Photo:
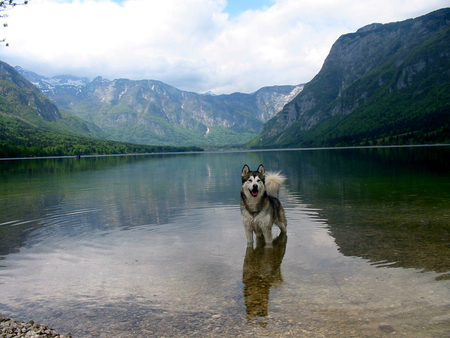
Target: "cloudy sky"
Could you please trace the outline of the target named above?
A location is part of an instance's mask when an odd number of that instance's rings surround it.
[[[73,0],[30,0],[28,5],[16,7],[7,13],[8,28],[1,28],[0,37],[6,37],[10,47],[0,47],[0,59],[14,66],[18,65],[45,76],[68,74],[92,78],[99,76],[112,80],[118,78],[159,80],[180,89],[202,93],[209,91],[219,94],[239,91],[249,93],[264,86],[303,83],[310,81],[319,71],[332,45],[340,35],[352,32],[372,22],[386,23],[413,18],[450,5],[450,0],[267,0]]]

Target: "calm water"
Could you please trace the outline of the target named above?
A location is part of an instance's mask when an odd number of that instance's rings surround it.
[[[399,148],[216,153],[67,159],[0,161],[0,313],[17,319],[41,321],[64,333],[70,332],[76,337],[266,337],[304,336],[309,337],[450,337],[450,147]],[[240,170],[246,162],[252,169],[263,163],[268,170],[281,170],[289,178],[279,194],[288,218],[288,237],[278,237],[272,249],[247,248],[239,210]]]

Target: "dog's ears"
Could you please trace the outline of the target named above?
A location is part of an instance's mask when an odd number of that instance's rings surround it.
[[[250,169],[248,165],[246,164],[245,164],[242,170],[241,176],[243,177],[247,175],[250,171]]]
[[[242,170],[241,176],[243,177],[245,176],[251,171],[248,165],[246,164],[245,164]],[[261,163],[258,168],[257,172],[263,176],[265,175],[265,169],[263,165]]]
[[[265,169],[262,164],[260,164],[257,171],[263,176],[265,175]]]

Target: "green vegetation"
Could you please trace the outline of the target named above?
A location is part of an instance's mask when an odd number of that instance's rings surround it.
[[[242,116],[244,121],[251,121],[252,128],[243,128],[236,126],[229,128],[218,126],[208,128],[199,121],[191,117],[175,111],[180,108],[175,104],[167,104],[165,108],[172,112],[168,114],[175,118],[180,114],[179,118],[184,123],[169,121],[162,107],[152,102],[145,102],[146,108],[144,112],[139,112],[137,108],[127,103],[120,102],[116,105],[105,103],[97,104],[95,100],[87,101],[79,100],[69,112],[98,126],[102,126],[101,130],[110,139],[118,141],[145,144],[178,145],[197,145],[207,147],[216,147],[227,146],[231,144],[244,144],[257,136],[263,123],[243,109],[232,111],[235,115]],[[227,116],[220,109],[214,112],[215,117],[227,121]],[[197,102],[193,102],[191,107],[183,107],[186,111],[198,109]]]
[[[434,90],[420,98],[413,98],[414,94],[407,95],[405,93],[377,98],[370,104],[362,106],[346,117],[333,117],[305,133],[296,141],[298,145],[309,147],[347,146],[392,145],[450,143],[450,88],[436,88],[436,91],[446,91],[446,98],[441,98]]]
[[[59,133],[48,130],[36,128],[18,120],[0,115],[0,158],[55,156],[102,154],[119,154],[138,153],[171,152],[200,151],[203,149],[196,147],[180,147],[162,146],[140,145],[136,144],[119,142]]]
[[[142,145],[131,143],[123,143],[104,139],[106,135],[105,132],[91,122],[87,122],[69,113],[59,110],[57,106],[45,96],[33,85],[19,74],[16,70],[4,62],[0,62],[0,158],[29,157],[103,154],[151,153],[156,152],[172,152],[199,151],[203,149],[196,147],[181,147]]]

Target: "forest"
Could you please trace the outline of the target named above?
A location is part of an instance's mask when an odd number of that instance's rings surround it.
[[[0,158],[34,157],[53,156],[95,155],[116,154],[150,153],[167,152],[175,152],[202,151],[203,149],[195,146],[189,147],[158,146],[133,144],[95,138],[59,133],[52,131],[34,127],[13,119],[5,118],[0,118]]]

